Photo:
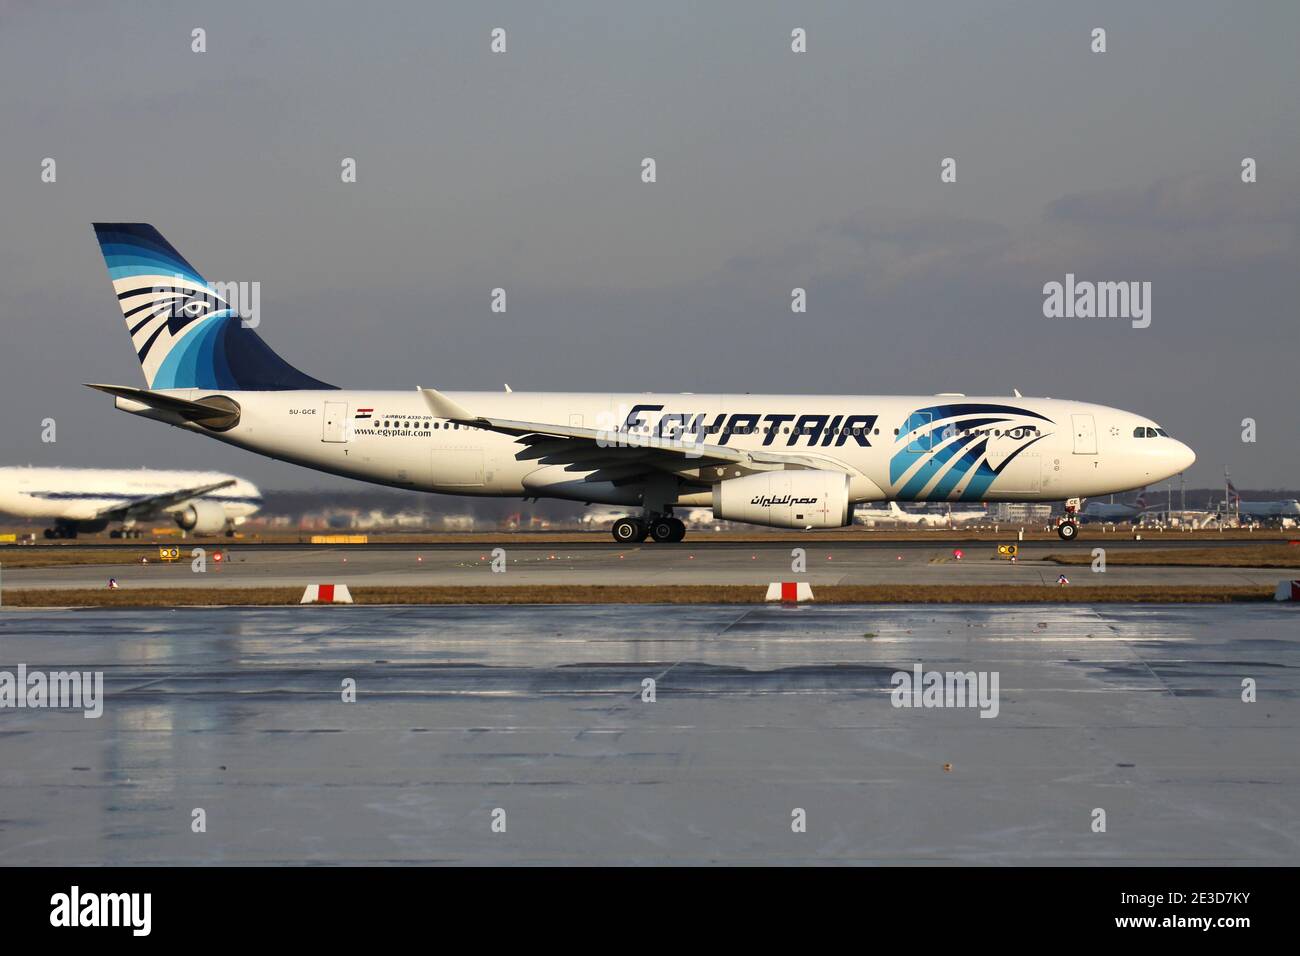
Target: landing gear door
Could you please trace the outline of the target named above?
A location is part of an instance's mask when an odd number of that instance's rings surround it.
[[[322,442],[329,442],[342,443],[347,441],[346,424],[347,404],[342,402],[325,402],[322,423]]]
[[[1097,439],[1093,415],[1085,414],[1073,414],[1072,418],[1074,441],[1073,453],[1079,455],[1092,455],[1097,454]]]

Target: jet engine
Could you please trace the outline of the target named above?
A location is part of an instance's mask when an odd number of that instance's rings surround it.
[[[783,470],[758,473],[722,481],[713,486],[713,510],[715,518],[776,527],[795,528],[830,528],[852,524],[853,509],[849,499],[849,476],[843,473],[824,470]]]
[[[218,502],[198,500],[190,503],[173,514],[177,523],[183,530],[203,534],[216,534],[225,530],[228,520],[223,506]]]

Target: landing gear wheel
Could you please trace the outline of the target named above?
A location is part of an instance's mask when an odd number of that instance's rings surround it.
[[[683,540],[686,535],[686,528],[683,522],[676,518],[669,518],[668,520],[674,527],[673,535],[669,540],[672,542],[679,542]]]
[[[649,532],[654,541],[658,543],[665,543],[677,540],[674,536],[677,530],[674,525],[673,518],[657,518],[650,521]]]
[[[616,542],[621,544],[642,542],[646,538],[647,528],[639,520],[632,518],[623,518],[616,521],[611,528],[611,532]]]
[[[1066,541],[1074,540],[1078,534],[1078,526],[1076,522],[1072,521],[1063,521],[1058,526],[1058,534],[1060,538]]]

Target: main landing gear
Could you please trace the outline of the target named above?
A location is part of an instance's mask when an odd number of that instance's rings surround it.
[[[640,543],[648,537],[659,543],[673,543],[682,541],[687,533],[684,523],[678,519],[668,515],[655,515],[645,519],[630,517],[621,518],[614,523],[611,532],[617,543]]]

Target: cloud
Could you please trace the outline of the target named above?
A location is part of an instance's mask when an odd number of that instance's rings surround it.
[[[1037,284],[1064,271],[1110,273],[1105,278],[1151,278],[1179,271],[1280,268],[1300,260],[1300,185],[1290,181],[1270,185],[1227,182],[1202,174],[1169,177],[1145,186],[1075,193],[1047,204],[1038,220],[1019,230],[988,220],[902,213],[875,207],[829,222],[778,250],[736,258],[728,264],[728,271],[858,282],[871,294],[896,291],[901,286],[958,282],[976,288],[990,284]]]

